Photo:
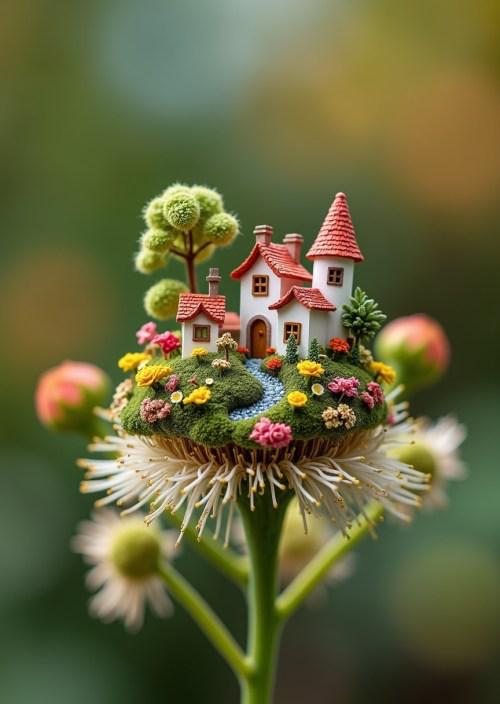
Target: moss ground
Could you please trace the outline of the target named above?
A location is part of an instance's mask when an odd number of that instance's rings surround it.
[[[135,387],[133,397],[122,413],[122,425],[127,432],[141,435],[162,434],[171,437],[183,437],[211,447],[221,446],[231,442],[248,448],[261,447],[248,439],[255,423],[263,414],[254,418],[232,422],[227,415],[236,408],[248,406],[259,400],[263,393],[262,385],[244,366],[244,359],[241,354],[230,352],[231,368],[221,376],[211,365],[212,360],[219,355],[207,354],[200,363],[194,358],[165,360],[161,358],[153,359],[151,364],[167,364],[180,379],[179,388],[186,398],[195,387],[189,380],[196,375],[199,385],[204,385],[207,377],[213,378],[214,382],[210,387],[211,399],[199,407],[194,404],[172,404],[171,414],[165,419],[153,424],[144,422],[140,416],[140,407],[143,400],[147,398],[170,400],[170,394],[164,390],[162,382],[146,389]],[[337,407],[340,397],[331,393],[327,388],[327,383],[336,376],[347,377],[354,376],[360,381],[359,392],[364,390],[373,377],[361,367],[329,359],[320,359],[326,372],[319,378],[313,378],[312,383],[321,383],[325,389],[323,395],[317,396],[310,391],[311,382],[299,373],[295,364],[288,363],[281,357],[283,365],[278,375],[285,387],[285,398],[265,412],[265,416],[275,422],[282,422],[291,426],[294,439],[305,440],[317,437],[329,438],[334,442],[349,433],[375,426],[386,420],[387,408],[385,404],[379,404],[371,411],[359,398],[345,398],[341,401],[348,404],[356,413],[356,425],[351,429],[325,429],[321,414],[328,406]],[[309,399],[303,408],[294,408],[287,401],[287,394],[295,390],[304,392]]]

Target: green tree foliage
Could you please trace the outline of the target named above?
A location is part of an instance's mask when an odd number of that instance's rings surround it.
[[[310,343],[308,354],[308,358],[310,361],[319,362],[319,344],[317,338],[313,338]]]
[[[286,355],[286,361],[290,363],[297,363],[299,360],[297,344],[296,339],[293,333],[289,337],[287,342]]]
[[[357,287],[348,304],[343,305],[342,321],[345,328],[351,332],[355,340],[355,344],[364,339],[373,337],[380,328],[386,317],[379,308],[377,303],[372,299],[368,299],[367,295],[361,288]]]
[[[191,187],[184,184],[174,184],[165,190],[163,194],[152,199],[146,206],[143,213],[146,229],[141,238],[141,247],[135,259],[137,269],[144,273],[149,273],[168,264],[169,254],[185,262],[191,292],[197,292],[195,265],[209,258],[218,246],[227,246],[238,234],[239,226],[236,218],[224,210],[222,196],[215,190],[196,185]]]

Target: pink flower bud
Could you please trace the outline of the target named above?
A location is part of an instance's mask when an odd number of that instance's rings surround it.
[[[375,348],[378,357],[388,364],[394,367],[397,373],[398,382],[402,382],[408,391],[428,384],[438,379],[448,367],[450,352],[449,342],[443,329],[438,322],[423,314],[417,314],[396,319],[384,327],[376,339]]]
[[[39,379],[35,394],[35,402],[37,414],[41,422],[50,428],[63,431],[90,432],[95,424],[93,411],[94,407],[104,404],[110,388],[110,383],[106,374],[99,368],[91,364],[80,362],[65,361],[59,365],[44,372]]]

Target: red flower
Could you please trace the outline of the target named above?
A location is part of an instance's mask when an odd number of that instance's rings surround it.
[[[248,356],[249,354],[249,350],[247,347],[243,346],[238,346],[236,349],[237,352],[245,356]]]
[[[341,338],[335,337],[329,341],[329,345],[332,350],[337,353],[342,354],[347,354],[350,349],[349,343]]]
[[[265,351],[266,356],[268,356],[274,354],[275,354],[276,350],[274,347],[267,347]]]
[[[270,358],[266,363],[266,368],[271,371],[276,371],[282,368],[282,362],[280,359],[276,358]]]

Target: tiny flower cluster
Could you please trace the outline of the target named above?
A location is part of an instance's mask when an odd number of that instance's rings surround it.
[[[211,397],[211,391],[205,386],[201,386],[196,388],[183,400],[183,404],[187,405],[188,404],[193,403],[196,405],[202,405],[206,403]]]
[[[164,354],[166,356],[180,347],[180,339],[175,335],[168,331],[164,333],[156,336],[151,339],[151,344],[159,346]]]
[[[267,370],[271,372],[279,371],[282,367],[282,362],[279,358],[275,357],[271,357],[266,363],[265,365]]]
[[[359,381],[356,377],[352,376],[348,378],[336,377],[327,385],[329,390],[333,393],[337,394],[341,394],[341,400],[344,396],[351,397],[357,397],[358,393]]]
[[[288,445],[293,438],[291,427],[283,423],[272,423],[269,418],[262,417],[255,425],[249,437],[264,447],[277,449]]]
[[[174,392],[177,388],[180,380],[178,376],[174,374],[171,374],[167,380],[166,384],[165,385],[165,390],[170,393]]]
[[[341,355],[347,354],[350,350],[350,346],[348,342],[341,338],[335,337],[329,341],[329,346],[334,353]]]
[[[160,399],[144,399],[141,404],[140,411],[140,415],[143,421],[151,423],[165,419],[170,413],[171,409],[171,405],[165,401]]]
[[[119,415],[129,402],[133,392],[133,383],[131,379],[127,378],[118,385],[113,395],[110,410],[113,415]]]
[[[351,429],[356,424],[356,415],[352,409],[346,404],[340,403],[337,408],[329,407],[324,410],[322,414],[322,418],[327,429],[334,429],[339,427],[343,424],[346,429]]]
[[[152,359],[151,355],[144,353],[127,353],[118,360],[118,365],[124,372],[128,372],[138,368],[143,362],[146,363]]]

